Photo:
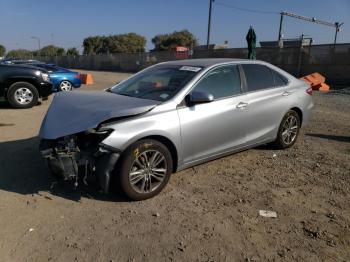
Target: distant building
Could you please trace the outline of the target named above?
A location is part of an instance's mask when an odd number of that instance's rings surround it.
[[[227,49],[228,47],[228,41],[224,41],[224,43],[222,44],[216,44],[214,45],[214,49]]]
[[[214,46],[214,44],[210,44],[208,49],[207,46],[208,45],[198,45],[194,47],[194,50],[201,50],[214,49],[215,44]]]
[[[175,49],[175,55],[176,59],[187,59],[189,58],[191,54],[190,53],[190,49],[186,47],[181,46],[177,46]]]
[[[230,46],[228,46],[228,41],[224,41],[224,43],[222,44],[210,44],[208,49],[207,46],[208,45],[199,45],[194,47],[194,50],[202,50],[211,49],[209,50],[216,49],[226,49]]]
[[[295,38],[293,39],[282,39],[280,44],[279,45],[278,41],[261,41],[260,44],[261,47],[299,47],[301,39],[299,38]],[[303,38],[302,42],[302,46],[309,46],[312,44],[313,40],[312,38]]]

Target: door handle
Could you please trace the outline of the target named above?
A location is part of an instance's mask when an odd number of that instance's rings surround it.
[[[282,96],[288,96],[292,94],[294,92],[290,91],[286,91],[282,93]]]
[[[248,106],[248,103],[242,102],[240,102],[240,103],[236,105],[236,108],[242,109]]]

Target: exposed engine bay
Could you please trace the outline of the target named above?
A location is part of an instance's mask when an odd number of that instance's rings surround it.
[[[42,139],[40,145],[40,151],[50,170],[57,178],[74,182],[74,186],[78,186],[79,181],[82,180],[84,184],[88,184],[87,180],[88,176],[92,176],[96,178],[103,191],[108,194],[111,175],[115,167],[120,155],[120,151],[102,143],[101,142],[110,134],[111,130],[98,131],[93,129],[87,131],[52,140]]]

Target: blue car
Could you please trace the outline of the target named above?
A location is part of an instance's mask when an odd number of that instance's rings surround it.
[[[79,88],[81,86],[81,82],[80,75],[78,72],[71,71],[67,69],[59,67],[53,64],[37,63],[30,63],[31,66],[33,66],[45,69],[49,72],[50,80],[52,82],[53,86],[53,91],[72,91],[74,87],[75,88]]]

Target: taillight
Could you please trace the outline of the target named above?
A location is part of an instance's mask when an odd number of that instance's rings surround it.
[[[314,90],[310,87],[306,89],[306,93],[310,95],[312,95],[313,91]]]
[[[75,78],[80,79],[80,73],[77,73],[75,76]]]

